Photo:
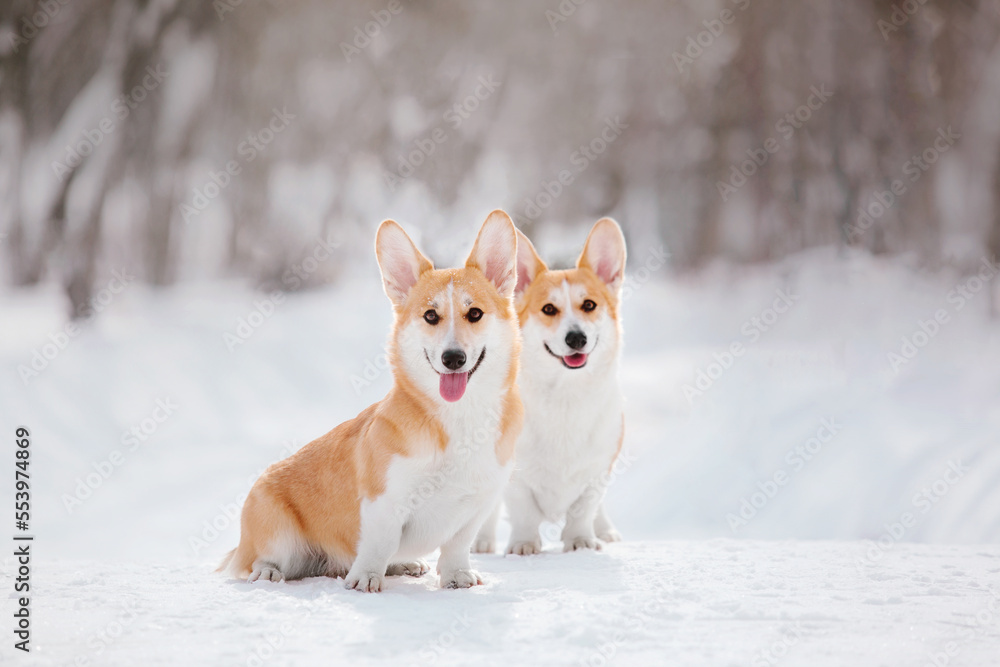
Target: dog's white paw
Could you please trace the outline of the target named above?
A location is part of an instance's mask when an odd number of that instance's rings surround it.
[[[422,576],[429,571],[429,566],[422,558],[411,562],[399,563],[394,563],[389,565],[386,572],[386,576],[404,576],[418,577]]]
[[[357,590],[363,592],[381,592],[384,578],[382,574],[375,572],[356,571],[352,570],[345,579],[345,588]]]
[[[507,554],[518,555],[532,555],[541,553],[542,547],[540,541],[537,540],[533,541],[526,541],[512,542],[507,549]]]
[[[597,533],[597,537],[602,541],[608,543],[622,541],[622,536],[615,528],[610,528],[605,531]]]
[[[470,588],[470,587],[483,584],[483,580],[480,574],[473,570],[457,570],[446,576],[442,574],[441,581],[441,587],[457,589],[460,588]]]
[[[251,583],[259,580],[263,581],[280,582],[284,580],[284,575],[275,565],[255,565],[255,568],[249,576],[246,582]]]
[[[575,538],[564,540],[564,552],[580,550],[584,549],[601,550],[603,545],[595,538],[584,536],[580,536]]]
[[[474,542],[471,549],[471,553],[482,553],[486,554],[495,553],[496,549],[496,543],[494,539],[484,538],[477,538]]]

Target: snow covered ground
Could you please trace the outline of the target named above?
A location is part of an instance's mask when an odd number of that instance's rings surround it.
[[[857,542],[822,542],[709,540],[696,542],[650,542],[614,544],[603,553],[548,553],[535,557],[478,556],[475,561],[489,579],[485,586],[463,591],[439,590],[432,574],[419,579],[392,578],[382,595],[370,595],[344,590],[339,580],[320,578],[282,584],[223,581],[204,567],[179,564],[128,565],[68,560],[37,568],[36,654],[23,664],[196,665],[608,665],[901,665],[992,665],[1000,643],[1000,549],[900,544],[883,563],[858,565],[866,547]]]
[[[333,288],[274,297],[227,283],[188,283],[159,292],[122,277],[100,294],[100,313],[79,332],[66,330],[64,303],[54,287],[0,293],[0,424],[5,460],[13,460],[13,428],[22,424],[32,428],[35,654],[25,664],[175,664],[359,664],[466,664],[470,661],[578,664],[925,664],[954,640],[959,651],[947,664],[991,664],[1000,650],[998,620],[983,621],[963,638],[1000,586],[1000,327],[989,315],[989,291],[1000,288],[997,278],[919,273],[901,261],[819,249],[761,268],[714,266],[696,276],[669,281],[652,250],[632,248],[622,380],[628,400],[626,444],[609,489],[608,508],[628,541],[599,554],[547,554],[539,558],[478,557],[489,585],[470,591],[434,590],[433,578],[392,581],[388,594],[370,597],[343,591],[336,580],[250,587],[218,577],[210,568],[238,539],[235,519],[243,496],[260,470],[380,398],[391,382],[381,354],[391,315],[371,257]],[[784,643],[787,655],[766,657],[763,652]],[[550,543],[559,529],[546,525],[543,533]],[[12,560],[1,562],[8,583]],[[371,253],[367,242],[350,253]],[[13,493],[5,481],[4,508]]]

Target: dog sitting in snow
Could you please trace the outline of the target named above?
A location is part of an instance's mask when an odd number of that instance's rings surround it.
[[[620,302],[626,258],[625,238],[616,222],[606,217],[594,224],[575,269],[552,271],[539,257],[530,241],[518,230],[516,305],[523,338],[519,384],[525,407],[525,425],[516,447],[516,466],[504,495],[513,529],[506,553],[523,555],[540,553],[542,545],[539,533],[540,522],[565,519],[562,540],[566,551],[585,548],[600,549],[602,543],[622,539],[603,509],[604,481],[620,450],[624,434],[623,401],[617,376],[621,344]],[[482,527],[473,549],[478,552],[493,553],[499,507]]]
[[[228,555],[220,568],[251,581],[278,581],[320,575],[344,577],[346,588],[373,592],[382,590],[386,575],[423,575],[429,567],[421,558],[440,547],[438,567],[441,587],[464,588],[483,583],[480,575],[470,567],[469,552],[479,527],[497,504],[511,472],[515,441],[522,427],[523,410],[516,383],[520,336],[511,298],[516,284],[516,231],[507,213],[497,210],[485,220],[464,269],[436,270],[395,221],[384,221],[377,232],[376,251],[386,293],[394,307],[394,323],[389,346],[395,384],[385,398],[267,470],[255,483],[242,509],[240,545]]]

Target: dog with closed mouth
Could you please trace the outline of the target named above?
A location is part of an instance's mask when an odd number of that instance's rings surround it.
[[[516,306],[522,333],[521,367],[518,381],[525,408],[524,427],[516,447],[516,466],[504,495],[512,530],[506,553],[520,555],[537,554],[543,549],[539,532],[540,522],[565,520],[562,536],[564,550],[601,549],[601,543],[622,539],[602,507],[607,475],[620,451],[624,435],[623,399],[619,385],[618,370],[622,339],[620,304],[626,258],[625,239],[616,221],[605,217],[594,225],[574,269],[549,270],[525,235],[518,231]],[[495,532],[499,506],[480,529],[473,550],[490,554],[496,549]]]
[[[515,443],[522,426],[523,409],[516,382],[520,336],[511,296],[516,285],[516,231],[508,215],[497,209],[484,222],[464,268],[437,271],[396,222],[383,221],[376,236],[376,251],[385,291],[394,308],[394,322],[388,348],[395,383],[385,398],[270,468],[256,481],[242,509],[240,542],[219,567],[251,582],[321,576],[345,577],[346,588],[370,592],[382,591],[386,575],[423,575],[429,568],[422,558],[440,547],[438,569],[441,587],[464,588],[483,583],[471,566],[468,553],[478,530],[497,503],[510,476]]]

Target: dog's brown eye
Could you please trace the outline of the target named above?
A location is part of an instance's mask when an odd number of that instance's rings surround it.
[[[594,310],[597,306],[597,305],[593,300],[587,299],[583,302],[581,307],[584,312],[590,312]]]
[[[481,319],[483,315],[483,310],[476,308],[471,308],[467,314],[467,318],[469,322],[477,322]]]
[[[425,312],[423,316],[426,322],[432,325],[436,325],[440,320],[440,318],[436,311],[432,309]]]
[[[549,316],[553,316],[557,314],[558,310],[553,304],[549,303],[544,305],[542,309],[543,313]]]

